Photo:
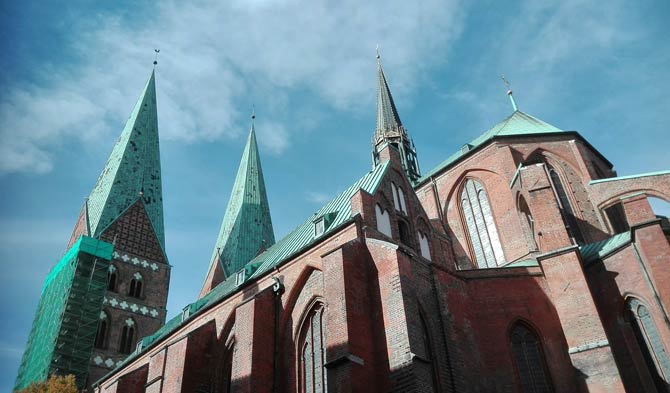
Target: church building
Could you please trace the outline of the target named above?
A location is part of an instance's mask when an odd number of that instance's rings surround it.
[[[50,374],[74,374],[79,388],[88,386],[117,366],[135,349],[138,339],[151,334],[165,324],[170,268],[165,252],[162,191],[156,104],[155,76],[153,71],[92,191],[84,203],[64,255],[47,276],[17,377],[15,389],[23,389],[33,382],[46,380]]]
[[[48,374],[80,371],[82,384],[99,393],[220,392],[524,392],[668,392],[670,388],[670,227],[666,218],[654,214],[648,198],[670,199],[670,171],[617,177],[612,164],[578,132],[558,128],[517,109],[511,90],[512,114],[451,154],[436,167],[422,173],[416,147],[401,120],[378,56],[377,119],[372,138],[372,170],[352,178],[353,183],[285,237],[275,241],[253,121],[222,224],[198,299],[184,307],[181,313],[163,324],[169,272],[164,246],[154,80],[153,73],[92,194],[84,206],[65,257],[48,276],[17,383]],[[75,333],[67,326],[72,317],[88,323]],[[79,353],[70,343],[78,336]],[[46,315],[63,315],[58,322]]]

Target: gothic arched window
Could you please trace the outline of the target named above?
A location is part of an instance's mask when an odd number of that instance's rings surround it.
[[[376,204],[375,207],[377,225],[377,229],[382,233],[390,237],[392,236],[392,233],[389,212],[384,209],[378,204]]]
[[[468,179],[464,185],[461,194],[461,205],[462,211],[472,247],[475,262],[479,268],[494,267],[504,262],[504,257],[502,248],[487,195],[485,190],[479,181],[472,179]]]
[[[135,324],[134,319],[128,318],[124,323],[120,340],[119,351],[120,353],[127,354],[131,353],[132,349],[134,348],[135,332]]]
[[[523,196],[519,197],[518,207],[519,211],[527,238],[528,238],[529,248],[532,252],[538,250],[538,246],[535,240],[535,223],[531,212]]]
[[[549,172],[551,182],[559,203],[560,210],[569,233],[578,244],[583,244],[584,240],[579,228],[578,223],[570,202],[568,195],[558,172],[555,168],[548,164],[546,165]]]
[[[101,311],[99,321],[98,328],[94,344],[95,348],[101,349],[105,349],[106,345],[107,337],[109,329],[110,319],[106,311]]]
[[[233,357],[235,347],[235,343],[236,342],[232,341],[226,346],[224,355],[222,371],[221,376],[221,383],[222,393],[227,393],[231,392],[232,373]]]
[[[432,341],[429,334],[428,327],[422,313],[419,313],[420,320],[422,329],[423,340],[424,346],[424,359],[426,363],[426,367],[429,369],[425,371],[430,374],[430,380],[431,384],[430,389],[431,391],[435,392],[439,384],[437,378],[436,362],[434,358],[433,348]],[[428,381],[426,379],[426,384]]]
[[[115,292],[116,291],[117,279],[117,270],[115,266],[110,264],[108,274],[108,281],[107,290]]]
[[[398,219],[397,224],[398,222],[398,226],[400,241],[404,244],[411,247],[412,246],[410,238],[410,233],[409,224],[402,219]]]
[[[428,235],[424,234],[425,233],[421,231],[417,231],[417,236],[419,244],[419,249],[422,256],[423,257],[431,261],[430,247],[428,239]]]
[[[137,272],[133,275],[133,279],[131,280],[128,295],[132,297],[139,298],[140,298],[142,294],[143,278],[139,272]]]
[[[324,308],[322,303],[316,303],[306,317],[301,327],[298,343],[298,361],[299,385],[301,393],[322,393],[327,391],[326,384],[326,371],[324,367],[325,352],[323,312]]]
[[[628,303],[628,309],[632,317],[631,322],[638,344],[647,364],[647,366],[657,385],[662,386],[670,381],[670,359],[647,307],[638,300],[633,298]]]
[[[543,351],[541,342],[537,334],[524,323],[518,322],[513,328],[511,332],[511,347],[513,358],[518,374],[521,391],[525,393],[538,393],[553,392],[553,389]]]

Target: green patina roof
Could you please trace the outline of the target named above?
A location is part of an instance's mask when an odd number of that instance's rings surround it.
[[[381,64],[378,56],[378,74],[377,109],[377,114],[375,135],[375,139],[382,137],[387,131],[397,131],[403,126],[400,119],[384,74]]]
[[[510,263],[502,267],[504,268],[525,267],[530,267],[539,266],[539,263],[534,259],[523,259],[525,260],[521,260]]]
[[[141,193],[145,207],[161,246],[165,249],[161,175],[154,71],[150,77],[106,163],[106,164],[87,200],[91,235],[97,237],[130,206],[137,201]]]
[[[359,189],[371,194],[375,194],[390,165],[388,161],[377,166],[320,209],[312,216],[281,240],[245,265],[245,269],[247,273],[245,282],[252,281],[292,258],[310,247],[325,236],[334,232],[353,219],[350,201],[352,197]],[[236,282],[236,275],[229,277],[197,301],[187,306],[190,317],[191,316],[235,293],[240,287]],[[144,349],[164,337],[182,325],[182,315],[176,315],[154,334],[143,338],[141,347]],[[321,236],[315,236],[315,222],[322,217],[329,217],[330,223]],[[132,360],[137,355],[132,355],[124,361],[124,364]]]
[[[209,269],[215,268],[215,264],[219,259],[226,277],[239,270],[262,251],[273,245],[275,241],[267,196],[263,176],[254,127],[252,124],[222,224],[213,252]]]
[[[454,153],[433,169],[428,172],[414,183],[417,184],[422,183],[445,168],[449,166],[468,154],[471,151],[495,137],[502,136],[513,136],[560,133],[563,131],[545,122],[518,110],[511,115],[469,143],[468,149],[462,149]]]
[[[627,231],[598,242],[591,243],[580,247],[580,251],[582,259],[586,264],[602,258],[611,253],[617,250],[623,246],[631,242],[631,235],[630,231]]]
[[[592,185],[600,183],[616,181],[632,179],[648,177],[666,175],[670,175],[670,170],[664,170],[666,171],[661,171],[639,174],[608,178],[593,180],[588,183]]]

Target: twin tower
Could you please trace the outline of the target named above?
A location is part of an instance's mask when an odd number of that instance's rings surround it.
[[[52,374],[75,374],[79,388],[87,387],[121,364],[134,349],[139,339],[155,332],[164,324],[171,267],[166,256],[155,80],[153,71],[103,170],[80,212],[64,256],[52,269],[46,279],[16,381],[15,389],[20,390],[37,381],[42,381]],[[270,212],[252,117],[251,127],[219,234],[214,247],[208,271],[199,297],[203,297],[224,280],[242,270],[248,262],[275,243]],[[379,153],[384,146],[391,143],[399,150],[406,175],[412,182],[420,177],[415,148],[400,120],[380,62],[377,56],[378,81],[376,129],[372,141],[373,167],[380,163]]]

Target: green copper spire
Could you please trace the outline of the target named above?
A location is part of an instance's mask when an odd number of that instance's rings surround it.
[[[379,165],[379,153],[385,144],[392,144],[400,151],[401,155],[403,169],[410,180],[413,181],[420,178],[420,172],[416,155],[416,150],[412,141],[409,137],[400,119],[395,105],[384,73],[382,67],[379,53],[377,53],[377,111],[376,126],[372,142],[373,146],[373,167]]]
[[[252,124],[222,224],[219,235],[214,248],[207,278],[201,296],[208,292],[226,277],[241,269],[247,263],[264,250],[274,244],[275,240],[273,230],[256,138],[252,117]]]
[[[126,124],[105,166],[87,200],[88,222],[91,236],[97,237],[127,209],[141,197],[159,243],[165,251],[162,192],[155,84],[155,74],[153,70],[151,75]]]

